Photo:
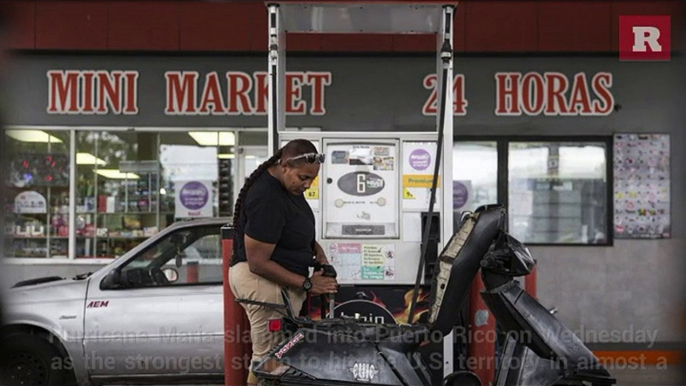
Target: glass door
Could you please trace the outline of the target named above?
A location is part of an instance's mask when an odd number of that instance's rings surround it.
[[[238,156],[239,175],[238,173],[236,197],[246,180],[255,169],[269,158],[267,146],[242,146]]]

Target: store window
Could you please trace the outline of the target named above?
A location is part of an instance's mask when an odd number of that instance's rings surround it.
[[[561,139],[539,137],[524,141],[516,138],[505,139],[457,141],[454,146],[453,161],[454,210],[457,217],[463,211],[472,211],[481,205],[498,203],[505,204],[508,209],[508,231],[527,244],[610,245],[608,213],[611,213],[608,182],[608,152],[610,148],[610,139],[594,137]]]
[[[509,229],[514,236],[525,242],[534,243],[575,244],[608,244],[608,222],[607,145],[603,142],[510,142],[508,147],[509,217]]]
[[[163,203],[163,213],[166,219],[165,225],[180,219],[207,217],[227,216],[232,213],[230,205],[233,201],[233,186],[235,178],[235,134],[231,132],[203,131],[165,133],[160,139],[159,153],[161,169],[161,187],[160,196]]]
[[[66,258],[68,254],[68,215],[70,172],[70,131],[34,130],[14,128],[5,131],[5,138],[10,157],[8,179],[5,183],[7,194],[5,228],[5,256],[25,258]]]
[[[79,131],[77,135],[76,151],[77,161],[76,220],[75,224],[76,244],[76,257],[114,258],[131,249],[159,230],[158,211],[159,206],[158,187],[158,168],[155,149],[158,134],[120,131]]]
[[[78,180],[76,229],[77,245],[76,257],[114,258],[119,256],[176,221],[191,218],[214,217],[220,215],[218,206],[220,195],[228,202],[233,202],[233,167],[235,136],[234,132],[202,131],[173,131],[157,132],[135,131],[89,131],[77,133],[77,176]],[[227,172],[222,176],[219,172],[220,167]]]
[[[120,129],[103,130],[91,129],[52,129],[14,127],[4,133],[11,163],[6,184],[8,195],[4,204],[6,215],[3,249],[4,257],[67,258],[117,258],[176,221],[194,218],[232,216],[234,197],[243,177],[267,158],[267,136],[265,130],[251,128],[215,130],[197,129]],[[70,213],[74,213],[74,229],[70,229]],[[70,240],[75,240],[75,250],[69,250]]]
[[[480,206],[498,202],[498,160],[497,141],[475,141],[473,142],[456,142],[453,151],[453,207],[457,214],[463,211],[473,211]]]

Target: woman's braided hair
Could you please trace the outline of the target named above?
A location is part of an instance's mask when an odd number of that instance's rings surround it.
[[[304,139],[297,139],[289,142],[284,146],[278,150],[268,159],[256,168],[247,179],[239,193],[235,203],[233,215],[233,227],[235,231],[238,227],[242,204],[248,191],[254,182],[258,178],[270,167],[286,159],[309,153],[316,153],[317,150],[313,143]],[[299,160],[293,163],[306,162],[305,160]],[[238,233],[234,231],[234,239]],[[234,251],[237,243],[234,241]]]

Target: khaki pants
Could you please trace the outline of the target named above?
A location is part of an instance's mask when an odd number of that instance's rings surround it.
[[[229,269],[229,278],[230,288],[236,299],[244,299],[276,304],[284,304],[281,292],[282,287],[266,279],[251,272],[247,262],[240,262]],[[268,320],[284,317],[282,313],[274,309],[257,305],[241,303],[247,314],[250,324],[250,332],[252,343],[252,362],[260,360],[284,338],[283,334],[268,331]],[[289,295],[293,314],[298,315],[307,296],[306,291],[289,289],[287,291]],[[257,383],[252,372],[248,383]]]

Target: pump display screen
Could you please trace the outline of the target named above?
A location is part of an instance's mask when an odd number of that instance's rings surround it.
[[[325,191],[324,232],[326,238],[398,238],[398,175],[397,142],[370,142],[330,143],[326,146],[327,157],[324,171],[326,175],[324,187]]]

